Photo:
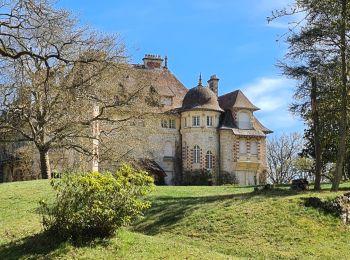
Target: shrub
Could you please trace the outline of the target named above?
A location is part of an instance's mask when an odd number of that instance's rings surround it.
[[[231,184],[238,184],[239,182],[235,174],[229,172],[223,171],[219,174],[218,178],[218,182],[220,185]]]
[[[132,220],[141,215],[144,210],[150,207],[150,202],[144,199],[145,195],[153,190],[153,180],[145,171],[137,171],[127,165],[123,165],[115,174],[109,172],[104,174],[97,172],[70,174],[66,174],[60,179],[52,180],[51,185],[57,193],[55,202],[50,205],[44,201],[40,201],[43,226],[49,232],[63,239],[80,240],[92,239],[98,237],[106,237],[112,235],[119,227],[129,224]]]
[[[212,175],[210,171],[206,170],[196,170],[192,171],[187,171],[184,173],[183,180],[183,185],[197,185],[199,186],[203,185],[207,186],[208,185],[212,185]]]

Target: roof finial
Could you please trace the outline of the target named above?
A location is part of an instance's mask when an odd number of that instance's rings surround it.
[[[167,70],[168,66],[168,58],[169,57],[165,56],[165,61],[164,68],[166,68]]]
[[[199,76],[198,86],[202,86],[202,79],[201,72]]]

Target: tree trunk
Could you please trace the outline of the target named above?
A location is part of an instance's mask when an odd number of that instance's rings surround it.
[[[312,87],[311,90],[311,104],[312,110],[313,132],[314,137],[315,159],[315,179],[314,190],[318,191],[321,190],[321,174],[322,166],[321,153],[322,153],[320,140],[319,121],[318,107],[317,98],[317,82],[315,77],[314,76],[311,80]]]
[[[340,120],[339,125],[339,133],[338,146],[336,168],[335,175],[333,179],[331,191],[338,191],[340,183],[343,174],[345,156],[346,148],[347,120],[347,82],[347,60],[346,53],[347,49],[346,38],[346,30],[347,26],[346,22],[347,16],[347,0],[342,0],[342,12],[341,17],[342,21],[341,30],[341,66],[342,66],[341,70],[342,75],[341,95]]]
[[[99,123],[98,121],[94,121],[92,124],[92,132],[93,136],[92,145],[93,156],[92,161],[92,171],[97,172],[99,171],[99,137],[100,133],[99,128]],[[96,117],[99,115],[100,111],[99,110],[99,106],[95,104],[94,103],[93,110],[93,116]]]
[[[51,170],[50,165],[49,154],[47,150],[39,150],[40,160],[40,167],[41,175],[42,179],[50,179],[51,177]]]

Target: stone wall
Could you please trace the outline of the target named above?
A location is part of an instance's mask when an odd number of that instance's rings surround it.
[[[218,129],[220,114],[220,112],[212,111],[189,111],[181,113],[181,124],[182,146],[182,152],[183,172],[205,171],[208,170],[212,173],[212,180],[215,185],[216,182],[217,174],[219,170],[219,140]],[[194,163],[194,157],[193,159],[195,145],[200,147],[200,159],[198,163]],[[207,169],[206,155],[209,150],[212,154],[212,163],[213,161],[212,169]],[[200,126],[193,126],[193,116],[200,116]],[[207,126],[207,116],[212,117],[212,126]],[[186,119],[188,123],[184,123]]]

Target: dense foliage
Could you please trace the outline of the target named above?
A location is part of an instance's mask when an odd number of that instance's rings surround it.
[[[290,109],[297,113],[305,120],[307,127],[305,134],[305,138],[307,142],[304,155],[313,157],[315,161],[315,190],[321,190],[321,178],[328,163],[336,163],[334,173],[327,176],[332,182],[332,190],[337,191],[340,183],[348,168],[346,160],[349,156],[348,146],[349,112],[348,99],[349,87],[349,69],[348,71],[350,43],[348,35],[350,31],[350,0],[295,0],[287,7],[273,12],[267,20],[272,21],[277,18],[295,15],[296,21],[290,23],[289,30],[284,35],[288,44],[288,50],[285,56],[285,60],[279,64],[284,74],[299,81],[295,94],[296,102]]]
[[[56,236],[57,235],[63,239],[82,240],[110,236],[120,227],[128,224],[137,217],[141,215],[144,210],[150,207],[150,202],[144,199],[144,196],[150,193],[154,186],[152,177],[148,176],[147,172],[141,171],[137,171],[127,165],[123,165],[115,174],[109,172],[103,174],[98,172],[69,174],[64,175],[61,179],[52,180],[51,184],[57,194],[54,203],[51,205],[44,201],[40,201],[44,228]]]

